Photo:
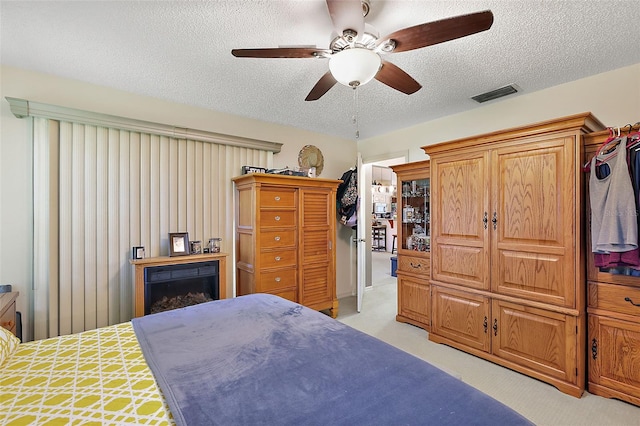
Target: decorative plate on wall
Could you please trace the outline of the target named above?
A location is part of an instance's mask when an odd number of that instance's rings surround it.
[[[300,151],[298,157],[298,163],[300,168],[304,169],[308,169],[312,167],[316,167],[316,176],[320,175],[323,169],[324,163],[324,159],[322,153],[319,148],[313,145],[305,145]]]

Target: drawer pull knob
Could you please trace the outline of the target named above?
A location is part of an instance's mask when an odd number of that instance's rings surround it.
[[[276,277],[275,280],[276,282],[280,282],[281,280],[281,278],[280,277]]]
[[[626,296],[624,300],[630,303],[635,306],[640,307],[640,304],[636,303],[633,302],[631,298],[627,297]]]
[[[280,196],[275,196],[275,201],[280,201]]]
[[[275,259],[276,261],[280,261],[281,259],[281,257],[280,256],[276,256]]]
[[[275,220],[278,221],[280,221],[281,217],[280,219],[280,216],[275,216]]]
[[[281,237],[280,239],[280,236],[276,236],[274,239],[276,240],[274,241],[280,241]]]
[[[410,262],[411,267],[415,268],[418,269],[416,268],[421,268],[421,264],[420,263],[416,264],[415,264],[412,262]]]

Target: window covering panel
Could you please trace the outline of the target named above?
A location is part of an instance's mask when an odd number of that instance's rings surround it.
[[[34,338],[39,339],[78,332],[130,320],[133,313],[133,269],[129,262],[133,246],[144,246],[148,257],[168,255],[168,233],[173,232],[188,232],[190,240],[201,240],[205,245],[210,237],[222,237],[224,252],[233,253],[234,190],[231,178],[241,173],[241,165],[272,167],[273,151],[185,139],[93,125],[33,117],[34,153]],[[228,262],[227,276],[232,277],[232,262]]]

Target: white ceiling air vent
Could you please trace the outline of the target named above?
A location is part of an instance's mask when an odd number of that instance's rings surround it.
[[[482,103],[499,98],[519,92],[516,85],[511,84],[491,91],[474,96],[470,99],[472,99],[479,103]]]

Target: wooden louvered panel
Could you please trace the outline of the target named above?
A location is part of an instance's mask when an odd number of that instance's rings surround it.
[[[329,272],[330,269],[328,263],[320,264],[316,263],[311,267],[305,267],[302,274],[301,301],[304,305],[311,305],[329,301],[332,299],[332,293],[331,288],[332,280],[330,279]]]
[[[301,242],[302,248],[302,263],[319,262],[327,262],[331,255],[330,246],[330,236],[328,230],[303,230],[303,237]]]
[[[305,192],[303,195],[303,218],[302,216],[303,221],[302,226],[305,227],[314,226],[329,227],[329,216],[330,218],[329,206],[331,205],[328,201],[329,193],[309,193]]]

